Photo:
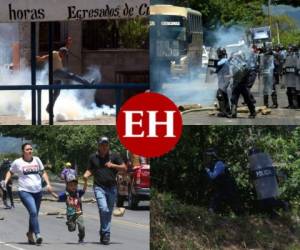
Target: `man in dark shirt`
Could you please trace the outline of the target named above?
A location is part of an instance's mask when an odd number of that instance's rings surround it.
[[[126,166],[119,154],[114,153],[109,150],[109,139],[106,137],[101,137],[98,142],[98,151],[89,157],[88,167],[84,175],[84,181],[87,185],[87,181],[90,176],[94,176],[94,192],[97,203],[99,209],[100,221],[100,242],[103,244],[108,245],[110,241],[110,232],[112,213],[116,197],[117,192],[116,183],[116,175],[119,170],[126,170]]]

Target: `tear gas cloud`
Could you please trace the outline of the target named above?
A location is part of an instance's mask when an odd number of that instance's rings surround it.
[[[108,106],[97,107],[94,101],[95,90],[62,90],[57,100],[54,107],[55,121],[91,119],[94,118],[98,118],[104,115],[115,115],[115,109]],[[31,91],[0,91],[0,114],[5,115],[13,115],[22,116],[26,119],[31,119]],[[14,72],[13,73],[8,69],[4,67],[0,67],[0,85],[30,85],[31,81],[31,74],[30,69]],[[42,93],[42,120],[48,120],[48,114],[45,110],[48,103],[49,97],[48,91],[44,90]],[[39,85],[48,84],[48,70],[44,70],[37,73],[37,84]],[[87,79],[96,78],[100,81],[101,79],[100,70],[93,67],[88,69],[88,73],[83,76]]]
[[[217,77],[212,68],[208,68],[206,64],[203,64],[200,73],[191,74],[195,76],[192,81],[189,76],[183,78],[175,79],[166,75],[168,74],[161,73],[161,79],[165,79],[159,92],[169,97],[177,104],[200,104],[204,106],[212,106],[214,103],[216,98],[217,84]],[[248,57],[250,51],[246,44],[245,28],[238,26],[233,26],[228,28],[220,26],[217,30],[207,33],[209,36],[213,36],[215,38],[215,42],[211,48],[206,48],[203,52],[202,61],[204,61],[205,57],[216,57],[215,52],[218,47],[225,47],[229,55],[237,52],[242,53],[247,57]],[[194,72],[199,72],[199,70],[194,70]]]
[[[240,26],[235,26],[227,27],[221,26],[215,31],[208,34],[214,36],[216,41],[213,46],[214,47],[216,48],[221,47],[225,47],[229,45],[235,45],[238,47],[239,44],[241,46],[246,40],[246,35],[245,37],[246,32],[245,28],[244,28]]]
[[[55,121],[72,120],[77,120],[98,118],[104,115],[115,115],[115,107],[111,108],[108,106],[97,107],[94,101],[95,90],[62,90],[54,106]],[[13,42],[19,41],[17,24],[0,24],[0,85],[31,85],[31,72],[29,68],[18,71],[13,71],[9,70],[9,65],[12,61],[12,53],[11,46]],[[25,117],[27,119],[31,119],[31,91],[19,91],[0,91],[0,115],[13,115]],[[97,82],[101,82],[101,74],[99,70],[96,66],[90,66],[83,77],[89,80],[94,78]],[[45,110],[49,99],[49,91],[43,89],[42,94],[42,120],[48,120],[48,114]],[[37,72],[37,84],[39,85],[48,84],[48,66],[46,65],[44,70]],[[70,84],[78,84],[73,82]]]

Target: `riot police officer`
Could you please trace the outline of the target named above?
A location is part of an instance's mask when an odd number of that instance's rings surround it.
[[[249,83],[249,81],[253,81],[253,77],[251,74],[252,71],[249,65],[241,55],[237,54],[238,55],[233,55],[233,56],[230,60],[230,65],[232,70],[233,84],[231,100],[232,108],[231,107],[232,118],[236,118],[237,116],[237,108],[238,102],[240,95],[242,95],[248,107],[250,114],[249,113],[249,118],[255,118],[256,114],[254,102],[251,99],[250,95],[250,91],[248,87]]]
[[[265,212],[272,216],[277,216],[276,209],[281,208],[288,211],[288,204],[282,200],[278,199],[279,194],[275,168],[274,168],[271,157],[266,153],[263,152],[256,148],[253,148],[249,150],[248,154],[250,170],[250,175],[252,179],[255,190],[257,195],[257,199],[259,203],[259,206],[262,212]]]
[[[259,65],[260,73],[262,77],[263,88],[264,104],[267,107],[269,107],[268,99],[272,92],[273,84],[273,78],[274,62],[274,58],[272,49],[269,47],[264,47],[261,54],[260,55],[260,61]],[[276,101],[277,103],[277,99],[276,97]],[[273,105],[276,106],[276,104]]]
[[[251,102],[252,101],[255,105],[256,101],[252,93],[251,94],[251,89],[253,86],[256,80],[258,71],[258,49],[254,44],[250,53],[247,64],[249,65],[250,72],[249,73],[248,82],[247,86]],[[244,103],[246,104],[246,102],[244,99]]]
[[[298,79],[297,72],[297,58],[298,60],[297,52],[297,48],[292,46],[288,46],[288,52],[283,67],[283,80],[287,88],[286,95],[287,93],[288,103],[288,108],[292,109],[296,108],[295,104],[296,94],[296,88]]]
[[[282,69],[282,56],[280,53],[280,47],[278,46],[276,46],[274,52],[273,51],[274,57],[274,64],[273,79],[272,92],[271,96],[273,104],[272,108],[278,108],[277,94],[276,89],[276,85],[279,85],[280,81],[280,77]]]
[[[218,59],[216,67],[216,71],[218,79],[218,84],[217,97],[216,95],[219,105],[220,113],[217,115],[223,117],[228,117],[230,114],[230,107],[228,95],[228,89],[230,82],[230,68],[229,63],[227,57],[227,53],[225,48],[219,48],[218,47],[217,52]]]
[[[237,214],[241,214],[242,210],[240,200],[238,193],[238,189],[236,183],[234,179],[230,174],[229,170],[226,164],[218,157],[215,148],[210,148],[206,150],[204,155],[206,166],[206,172],[208,177],[211,181],[212,191],[209,203],[209,211],[214,212],[219,212],[224,209],[222,209],[222,205],[227,205]]]

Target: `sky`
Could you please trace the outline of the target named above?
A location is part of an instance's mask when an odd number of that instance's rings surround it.
[[[20,153],[21,151],[22,140],[20,138],[6,137],[0,136],[0,154],[3,153]]]

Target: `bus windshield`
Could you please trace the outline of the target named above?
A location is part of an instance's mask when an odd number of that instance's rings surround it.
[[[155,16],[155,19],[153,16],[150,24],[152,32],[151,33],[152,39],[155,38],[156,48],[156,55],[160,57],[177,57],[181,54],[184,47],[184,43],[186,43],[187,31],[185,25],[186,21],[183,17],[175,16]]]
[[[166,40],[175,40],[186,41],[186,28],[184,27],[165,26],[164,26],[161,26],[157,33],[157,39]]]
[[[174,16],[165,16],[161,15],[163,16],[158,16],[152,17],[152,24],[155,29],[156,37],[157,39],[170,40],[168,39],[185,41],[186,39],[186,32],[185,19],[184,17]]]

